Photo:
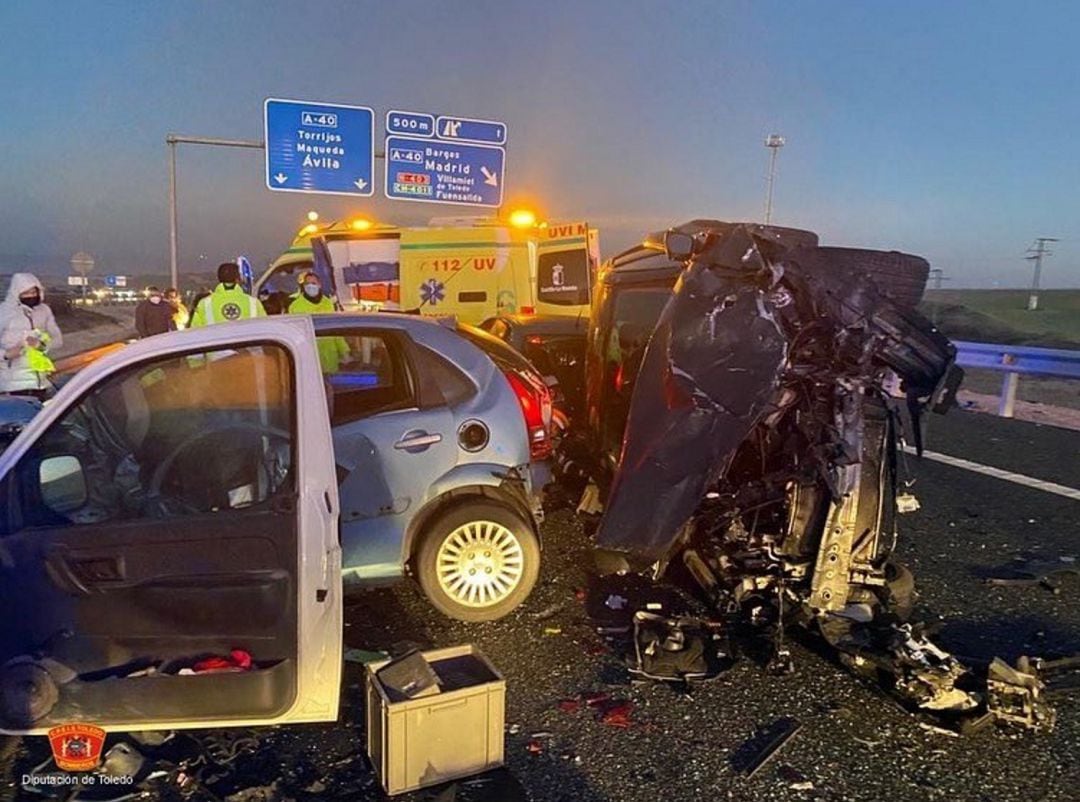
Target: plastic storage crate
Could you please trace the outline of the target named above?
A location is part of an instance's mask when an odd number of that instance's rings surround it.
[[[472,644],[422,652],[440,679],[441,690],[438,694],[412,699],[401,698],[381,683],[375,674],[390,661],[381,661],[367,665],[366,686],[367,752],[387,794],[394,795],[482,772],[502,765],[504,760],[505,680],[485,656]]]

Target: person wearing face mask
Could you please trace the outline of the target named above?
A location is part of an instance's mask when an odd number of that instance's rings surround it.
[[[46,354],[62,347],[62,336],[52,311],[44,301],[44,287],[34,275],[27,273],[16,273],[12,277],[5,300],[0,305],[0,393],[28,395],[43,399],[50,393],[52,386],[47,377],[53,365]]]
[[[135,326],[139,337],[144,338],[176,329],[173,319],[174,309],[164,298],[162,291],[158,287],[152,286],[147,289],[147,297],[135,307]]]
[[[191,328],[244,319],[266,316],[266,312],[260,300],[247,294],[240,285],[240,268],[234,261],[219,265],[217,273],[219,283],[213,291],[197,303],[190,324]]]
[[[323,314],[336,312],[335,302],[323,294],[320,278],[314,272],[308,271],[301,276],[300,291],[292,300],[287,310],[288,314]],[[350,352],[347,341],[341,336],[319,336],[316,341],[321,366],[323,373],[337,373],[342,362],[348,359]]]

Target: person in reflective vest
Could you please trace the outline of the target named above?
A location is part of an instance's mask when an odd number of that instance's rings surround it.
[[[199,301],[192,316],[190,327],[195,328],[213,324],[266,316],[266,312],[259,300],[245,293],[240,284],[240,268],[235,262],[228,262],[220,265],[217,272],[219,284],[210,294]]]
[[[335,301],[323,294],[320,279],[314,272],[307,271],[301,277],[300,290],[292,300],[288,308],[288,314],[323,314],[336,312]],[[350,351],[346,338],[339,336],[319,336],[316,341],[322,373],[337,373],[342,363],[350,357]]]

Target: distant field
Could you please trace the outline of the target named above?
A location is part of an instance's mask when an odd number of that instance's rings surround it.
[[[1025,290],[932,290],[928,291],[920,310],[936,322],[939,328],[952,339],[1054,348],[1080,349],[1080,290],[1053,290],[1040,292],[1038,310],[1030,312],[1026,309],[1029,293]],[[1080,410],[1080,381],[1051,378],[1024,377],[1019,384],[1018,399]],[[1003,375],[993,371],[968,369],[963,389],[994,395],[1000,393]]]
[[[1025,290],[929,290],[921,310],[937,322],[942,331],[953,338],[990,342],[1064,348],[1080,348],[1080,290],[1049,290],[1040,292],[1038,310],[1030,313],[1026,308],[1029,293]]]

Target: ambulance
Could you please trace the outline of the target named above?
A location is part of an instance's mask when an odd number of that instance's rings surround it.
[[[591,283],[599,261],[598,232],[583,221],[563,223],[538,223],[532,213],[519,210],[505,220],[494,218],[434,218],[427,226],[400,227],[358,218],[322,225],[313,222],[300,229],[291,246],[281,254],[255,283],[255,290],[271,313],[287,308],[289,296],[297,292],[299,276],[314,269],[344,311],[395,310],[438,316],[451,316],[474,325],[503,313],[587,317],[591,296]]]

